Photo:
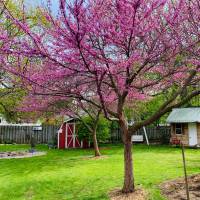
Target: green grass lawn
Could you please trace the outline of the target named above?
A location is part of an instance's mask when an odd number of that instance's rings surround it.
[[[46,146],[38,146],[37,149],[49,152],[46,156],[18,159],[0,160],[0,200],[87,200],[104,200],[108,199],[108,192],[113,189],[122,186],[123,180],[123,145],[109,145],[102,147],[101,151],[107,158],[97,160],[93,159],[87,159],[87,156],[93,155],[93,150],[48,150]],[[149,193],[149,199],[154,200],[162,200],[164,199],[160,193],[158,186],[163,181],[183,176],[181,149],[163,146],[153,146],[149,147],[142,145],[135,145],[133,149],[135,176],[136,184],[145,188]],[[186,153],[188,169],[188,174],[200,173],[200,150],[191,149],[187,149]],[[0,145],[0,151],[4,151],[28,149],[27,145],[8,145],[6,146]]]

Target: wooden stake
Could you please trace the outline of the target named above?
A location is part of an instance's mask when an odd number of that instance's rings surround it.
[[[188,180],[187,175],[186,164],[185,155],[184,146],[182,142],[181,143],[182,154],[183,162],[184,170],[185,180],[186,190],[187,200],[190,200],[189,191]]]
[[[145,138],[148,146],[149,146],[149,140],[147,134],[146,129],[143,125],[143,130],[145,134]]]

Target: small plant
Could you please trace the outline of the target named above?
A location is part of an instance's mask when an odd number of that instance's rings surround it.
[[[13,140],[7,139],[2,142],[5,144],[13,144],[15,142]]]

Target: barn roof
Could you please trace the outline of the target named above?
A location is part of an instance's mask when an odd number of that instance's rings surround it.
[[[170,114],[167,119],[167,123],[185,123],[200,122],[200,107],[197,107],[193,108],[179,108],[173,109],[171,113]]]
[[[77,118],[68,118],[64,119],[64,122],[69,123],[73,123],[79,121],[79,119]]]

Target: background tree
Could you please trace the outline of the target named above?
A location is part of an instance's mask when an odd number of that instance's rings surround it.
[[[19,119],[20,113],[16,111],[16,109],[24,93],[24,92],[19,89],[16,84],[13,84],[13,76],[3,69],[2,62],[0,65],[0,113],[5,117],[8,122],[12,121],[17,122]],[[3,49],[6,44],[14,37],[20,34],[18,29],[16,29],[13,25],[12,27],[13,21],[6,17],[5,13],[6,7],[2,4],[0,4],[0,21],[1,19],[0,28],[1,35],[0,38],[0,49]],[[11,10],[14,15],[20,18],[20,13],[22,13],[18,7],[17,7],[13,1],[4,1],[5,5]]]
[[[21,81],[21,77],[18,77],[11,73],[7,70],[5,70],[3,61],[0,65],[0,112],[5,118],[9,122],[19,123],[24,121],[28,121],[27,119],[33,118],[34,113],[22,113],[18,109],[24,96],[27,94],[25,89],[22,89]],[[6,8],[12,12],[13,16],[17,18],[21,22],[25,20],[23,13],[24,13],[23,0],[16,1],[10,0],[5,0],[0,3],[0,22],[1,20],[0,27],[0,56],[1,62],[2,58],[6,58],[8,63],[13,63],[14,57],[9,57],[9,54],[1,54],[9,44],[9,48],[15,48],[15,44],[11,42],[13,38],[22,36],[23,32],[18,29],[10,18],[5,14]],[[34,24],[36,24],[36,20],[37,12],[29,11],[29,14],[27,15],[27,19],[32,19],[30,24],[33,28]],[[21,65],[21,69],[27,65],[28,59],[24,57],[24,61],[20,63]],[[22,9],[19,8],[22,7]]]

